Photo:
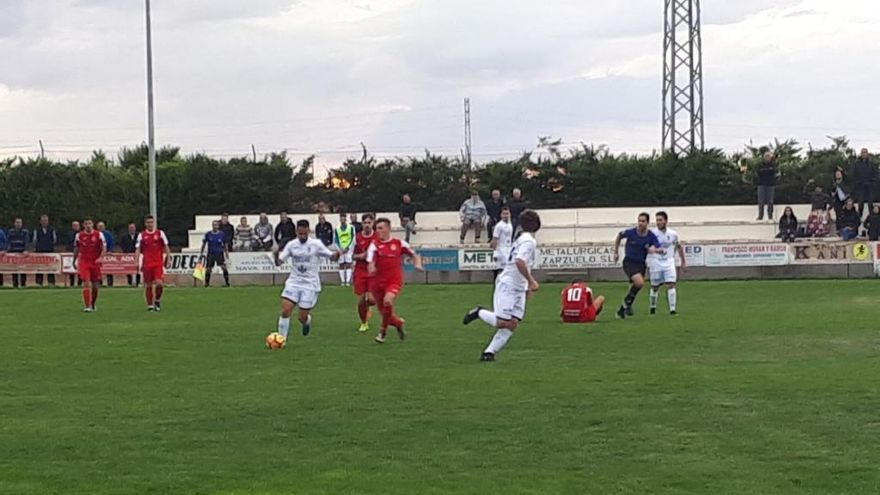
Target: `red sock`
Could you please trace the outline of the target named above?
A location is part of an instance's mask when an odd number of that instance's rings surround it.
[[[399,329],[402,324],[402,322],[396,314],[394,314],[394,304],[384,304],[382,312],[383,314],[383,327],[386,328],[389,326],[393,326]]]
[[[98,295],[99,291],[98,287],[92,287],[91,292],[91,303],[92,307],[94,307],[98,299]]]
[[[145,290],[146,298],[146,299],[148,306],[152,306],[154,302],[153,292],[153,288],[152,285],[148,285]]]
[[[82,291],[82,296],[85,308],[86,307],[87,308],[91,307],[92,303],[92,290],[88,288],[84,288]]]
[[[367,323],[368,317],[369,305],[363,300],[361,300],[358,305],[358,312],[360,319],[362,323]]]
[[[160,285],[156,287],[155,292],[155,300],[157,301],[161,301],[162,295],[164,290],[164,286]]]

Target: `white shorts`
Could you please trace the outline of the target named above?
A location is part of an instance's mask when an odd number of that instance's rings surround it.
[[[340,258],[339,256],[338,262],[340,265],[345,264],[352,264],[353,262],[353,252],[354,251],[350,250],[346,253],[340,253]]]
[[[521,321],[525,316],[527,293],[518,291],[503,283],[498,282],[495,287],[493,299],[493,303],[494,313],[496,317],[504,320],[510,320],[515,319]]]
[[[676,267],[672,266],[673,267],[663,267],[651,268],[650,273],[651,285],[656,287],[665,284],[677,282],[677,272]]]
[[[287,282],[281,296],[284,299],[292,301],[301,309],[308,310],[312,309],[317,305],[319,292],[294,286],[291,282]]]

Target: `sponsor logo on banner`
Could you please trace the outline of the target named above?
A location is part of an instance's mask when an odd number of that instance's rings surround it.
[[[494,257],[494,252],[489,249],[467,249],[458,251],[458,269],[462,271],[475,271],[494,270],[498,268],[498,264]]]
[[[800,264],[833,264],[866,263],[871,261],[871,254],[872,250],[868,243],[862,242],[819,242],[815,243],[798,243],[791,246],[793,262]]]
[[[459,271],[459,251],[455,249],[422,249],[417,252],[422,258],[423,265],[426,271]],[[406,271],[414,271],[414,265],[411,258],[407,258],[404,266]]]
[[[34,273],[53,274],[61,273],[61,255],[53,253],[10,253],[2,252],[0,255],[0,273],[17,273],[30,274]]]
[[[688,266],[697,267],[706,265],[705,254],[705,248],[701,245],[686,245],[683,246],[686,260]],[[680,260],[677,254],[675,254],[676,261],[676,265],[680,266]]]
[[[712,267],[758,266],[773,266],[789,264],[789,252],[787,244],[780,243],[766,244],[741,244],[707,245],[703,246],[705,253],[705,266]]]
[[[580,246],[539,248],[538,268],[543,270],[554,269],[603,268],[609,268],[619,266],[614,261],[614,246],[608,245],[606,246]]]
[[[171,256],[170,267],[166,268],[165,273],[175,275],[184,274],[191,274],[195,268],[199,261],[200,255],[196,253],[172,253]]]
[[[125,275],[137,273],[137,262],[133,253],[107,253],[101,260],[101,270],[104,275]],[[69,274],[77,273],[73,266],[74,258],[72,254],[62,254],[62,272]]]

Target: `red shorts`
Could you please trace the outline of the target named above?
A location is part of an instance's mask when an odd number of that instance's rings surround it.
[[[386,294],[393,294],[398,295],[402,292],[403,284],[399,282],[384,283],[376,281],[373,281],[371,289],[375,300],[378,302],[383,300]]]
[[[369,276],[366,271],[362,272],[356,269],[354,276],[354,280],[353,289],[355,295],[361,296],[371,291],[371,285],[372,277]]]
[[[89,264],[80,262],[78,265],[78,270],[77,270],[79,278],[84,281],[96,282],[100,282],[102,278],[101,268],[100,265],[94,264]]]
[[[156,281],[163,281],[164,277],[164,265],[154,265],[152,266],[145,266],[142,268],[142,272],[144,284],[150,284]]]
[[[578,317],[563,315],[563,323],[588,323],[595,322],[597,317],[597,312],[595,306],[591,305],[583,310]]]

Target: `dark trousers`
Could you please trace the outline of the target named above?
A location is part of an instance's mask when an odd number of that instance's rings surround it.
[[[69,274],[69,286],[71,287],[78,286],[82,286],[82,280],[75,274]]]
[[[35,276],[35,280],[38,286],[43,286],[44,278],[44,274],[36,274]],[[49,285],[54,286],[56,285],[56,278],[54,274],[48,274],[48,281]]]
[[[0,274],[0,286],[1,288],[4,284],[4,275],[2,274]]]
[[[863,216],[865,210],[864,205],[868,204],[868,211],[870,211],[872,201],[873,201],[873,183],[858,183],[855,187],[852,195],[860,215]]]
[[[129,286],[139,286],[141,283],[141,274],[139,273],[135,275],[128,274],[130,275],[127,275],[127,279]]]
[[[107,285],[109,287],[113,287],[114,283],[114,276],[112,275],[106,275]]]
[[[25,274],[16,274],[12,274],[13,286],[15,288],[21,287],[25,287],[26,283],[27,275]]]

